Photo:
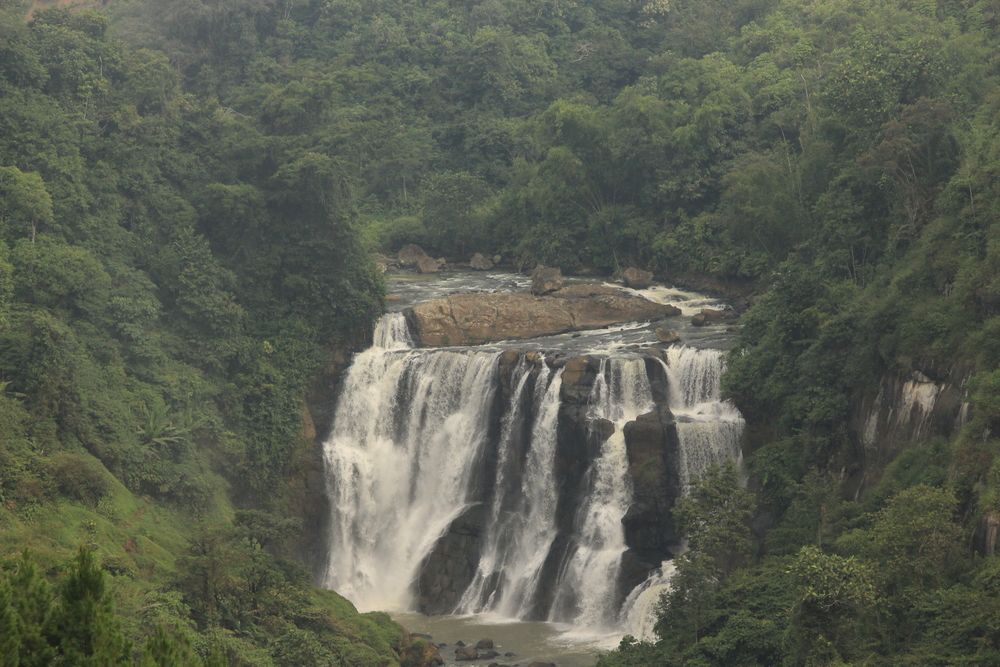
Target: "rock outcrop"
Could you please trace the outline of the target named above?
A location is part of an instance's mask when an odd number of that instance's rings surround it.
[[[653,276],[652,272],[647,271],[634,267],[630,267],[625,269],[622,275],[623,280],[626,286],[635,289],[646,289],[652,284]]]
[[[658,304],[615,288],[598,285],[573,285],[558,290],[544,297],[523,293],[481,293],[457,294],[421,303],[406,312],[418,342],[423,346],[460,346],[484,344],[504,340],[533,338],[575,331],[598,328],[635,321],[651,321],[680,314],[678,309],[669,305]]]
[[[680,463],[680,447],[673,415],[667,405],[660,405],[652,411],[639,416],[636,420],[625,425],[624,430],[630,475],[633,485],[633,502],[623,520],[627,542],[643,564],[641,578],[680,542],[671,512],[675,502],[682,492],[679,475]],[[626,582],[629,589],[640,582]]]
[[[559,268],[540,265],[535,268],[532,274],[532,278],[531,293],[537,296],[548,294],[562,288],[564,284],[564,280]]]
[[[432,614],[449,614],[475,574],[482,543],[484,529],[488,516],[488,508],[482,503],[471,507],[461,514],[449,527],[445,534],[439,539],[421,571],[417,584],[418,607],[422,612]]]

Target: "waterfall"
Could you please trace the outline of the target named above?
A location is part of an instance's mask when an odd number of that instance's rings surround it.
[[[664,561],[659,569],[655,570],[646,581],[635,588],[626,599],[622,607],[621,620],[625,632],[643,641],[655,641],[654,629],[658,619],[659,603],[663,594],[668,593],[671,589],[671,583],[676,569],[673,561]]]
[[[668,349],[666,369],[670,391],[670,407],[675,416],[680,447],[680,479],[686,492],[709,467],[732,461],[738,463],[742,458],[740,444],[744,423],[741,415],[733,404],[721,399],[721,379],[725,369],[724,352],[717,350],[673,346]]]
[[[507,485],[505,478],[512,466],[509,461],[523,392],[531,371],[523,358],[513,372],[517,382],[511,406],[505,418],[501,439],[493,505],[488,530],[488,539],[480,558],[476,574],[459,603],[458,610],[463,613],[494,611],[505,617],[522,618],[528,615],[535,600],[540,575],[556,533],[557,482],[555,469],[556,433],[562,368],[553,375],[542,359],[536,378],[531,405],[533,418],[520,484]]]
[[[622,629],[641,638],[650,638],[660,594],[668,589],[673,564],[666,562],[625,597],[621,560],[628,548],[623,520],[634,500],[624,426],[656,407],[657,396],[647,372],[647,357],[621,352],[583,358],[586,373],[574,368],[572,385],[562,386],[567,362],[551,363],[538,353],[522,354],[501,364],[501,351],[485,348],[417,349],[403,314],[387,314],[376,324],[372,347],[356,355],[344,379],[324,457],[331,510],[327,567],[321,583],[342,593],[362,609],[410,610],[429,599],[461,614],[491,613],[516,620],[540,616],[590,632],[610,633]],[[720,351],[670,347],[663,367],[679,440],[678,473],[685,491],[709,465],[737,459],[743,422],[736,408],[719,397],[724,358]],[[557,470],[557,461],[567,462],[572,471]],[[564,431],[559,424],[563,414],[571,415]]]
[[[592,463],[590,489],[577,516],[576,549],[561,575],[549,620],[570,621],[579,626],[595,628],[611,627],[617,619],[617,579],[622,556],[626,549],[622,520],[631,502],[631,484],[623,429],[625,424],[655,407],[643,358],[603,358],[590,398],[590,419],[606,419],[614,425],[614,433],[603,443],[599,457]]]
[[[487,438],[489,409],[496,382],[497,352],[416,351],[407,348],[408,335],[399,315],[388,315],[379,322],[375,346],[357,355],[348,373],[335,413],[334,430],[324,446],[328,491],[332,506],[328,565],[323,584],[337,590],[365,609],[409,609],[412,585],[421,564],[443,532],[466,505],[471,472]]]

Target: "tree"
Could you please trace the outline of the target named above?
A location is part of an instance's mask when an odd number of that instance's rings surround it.
[[[107,589],[104,574],[97,564],[92,552],[81,546],[65,581],[60,586],[59,604],[53,617],[53,624],[59,656],[57,664],[101,667],[113,665],[131,665],[131,648],[121,631],[115,615],[111,595]]]
[[[10,242],[26,236],[34,243],[40,227],[53,223],[53,204],[44,181],[37,172],[23,172],[16,167],[0,167],[0,234]]]

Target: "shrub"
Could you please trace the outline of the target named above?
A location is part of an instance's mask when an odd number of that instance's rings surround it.
[[[49,463],[49,471],[61,493],[72,499],[95,508],[101,498],[109,493],[111,486],[108,475],[103,466],[93,458],[82,454],[67,452],[61,452],[52,456]]]

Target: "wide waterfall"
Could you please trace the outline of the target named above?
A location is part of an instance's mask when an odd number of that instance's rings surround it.
[[[330,508],[328,559],[322,583],[348,597],[361,609],[414,610],[461,614],[488,613],[505,618],[548,620],[601,631],[648,635],[659,594],[669,586],[670,558],[682,545],[654,546],[630,543],[624,520],[638,498],[627,426],[644,416],[667,414],[662,445],[677,494],[687,489],[710,464],[739,460],[742,419],[734,406],[719,399],[724,356],[719,350],[673,346],[660,358],[654,349],[570,355],[557,349],[548,354],[502,347],[417,348],[403,314],[386,314],[378,323],[371,348],[356,355],[344,379],[324,452]]]

